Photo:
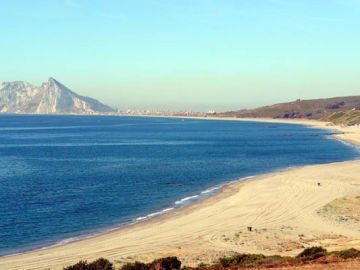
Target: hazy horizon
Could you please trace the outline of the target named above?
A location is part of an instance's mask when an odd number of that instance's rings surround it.
[[[264,0],[246,1],[187,0],[170,2],[163,0],[133,1],[67,0],[47,1],[43,0],[29,1],[16,0],[1,3],[2,14],[0,24],[3,40],[0,45],[0,82],[20,80],[39,85],[49,77],[53,77],[78,94],[95,98],[106,104],[121,109],[163,109],[205,111],[211,110],[222,111],[249,108],[301,99],[325,98],[329,97],[359,95],[360,86],[359,78],[360,64],[360,37],[357,32],[360,27],[360,2],[356,0],[341,1],[337,0],[301,1]]]

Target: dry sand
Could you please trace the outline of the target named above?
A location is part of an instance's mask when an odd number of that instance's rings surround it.
[[[104,256],[119,265],[124,262],[138,260],[147,261],[164,256],[173,255],[179,257],[184,265],[197,265],[202,262],[209,263],[224,255],[229,255],[237,252],[291,255],[296,255],[305,247],[320,245],[330,250],[353,247],[360,248],[360,222],[356,217],[352,219],[352,213],[358,214],[358,211],[345,211],[349,203],[359,210],[360,200],[357,206],[357,199],[360,194],[360,161],[350,161],[330,164],[300,167],[281,172],[261,176],[226,186],[221,193],[205,200],[154,219],[95,237],[55,247],[0,258],[0,269],[61,269],[80,260],[93,260]],[[297,123],[338,130],[344,134],[336,135],[337,138],[360,145],[360,127],[339,127],[313,121],[298,121]],[[247,226],[252,226],[253,231],[247,231]],[[346,206],[341,206],[341,201],[347,202]],[[330,206],[332,211],[326,210]]]

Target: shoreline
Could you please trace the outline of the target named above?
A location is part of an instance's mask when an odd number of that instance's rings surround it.
[[[39,250],[47,249],[64,245],[95,237],[138,224],[166,214],[167,212],[182,209],[190,204],[194,204],[220,193],[224,187],[241,181],[245,181],[249,178],[254,178],[269,174],[286,171],[292,168],[296,168],[298,166],[291,166],[293,167],[279,169],[270,172],[266,172],[250,176],[241,177],[235,180],[228,181],[217,184],[197,194],[190,196],[190,202],[182,206],[176,207],[177,202],[176,200],[170,208],[159,209],[159,211],[150,213],[145,216],[137,216],[127,222],[122,223],[118,225],[107,225],[86,231],[84,231],[67,238],[61,238],[56,240],[44,242],[45,243],[38,242],[36,246],[32,248],[29,246],[18,250],[14,249],[13,251],[0,254],[0,259],[4,257],[20,255]],[[293,119],[289,121],[285,119],[251,118],[214,117],[184,116],[172,116],[150,115],[116,115],[98,114],[94,115],[84,114],[21,114],[5,113],[1,115],[9,115],[32,116],[36,115],[45,116],[89,116],[94,117],[98,116],[111,117],[129,117],[154,118],[187,119],[215,121],[231,121],[252,122],[273,123],[306,125],[311,126],[308,122],[315,125],[317,121],[300,119]],[[208,189],[210,189],[209,195],[202,196],[203,193],[207,193]],[[201,198],[192,200],[192,197],[199,197]],[[181,201],[188,198],[189,197],[183,197]],[[217,190],[214,192],[211,190]]]
[[[196,199],[176,208],[172,207],[162,209],[156,212],[152,212],[144,216],[139,216],[134,218],[127,223],[122,224],[116,227],[106,226],[108,228],[101,231],[101,228],[98,228],[99,232],[89,233],[83,232],[83,235],[75,236],[63,239],[63,238],[51,244],[42,246],[39,243],[39,246],[32,249],[27,249],[23,251],[16,251],[12,253],[0,255],[0,260],[2,258],[20,255],[25,255],[25,254],[40,250],[44,250],[54,248],[72,243],[78,242],[83,240],[95,238],[103,235],[141,224],[147,222],[149,222],[160,217],[164,217],[174,211],[179,211],[198,203],[199,203],[217,195],[222,192],[225,187],[232,184],[243,181],[249,181],[253,178],[255,178],[268,173],[244,177],[237,180],[222,183],[208,188],[195,195],[186,197],[174,202],[173,204],[177,204],[177,202],[191,200],[191,199]],[[201,195],[206,193],[209,193],[209,195],[204,195],[202,198]],[[292,169],[288,168],[283,170],[278,170],[281,171]],[[198,199],[194,198],[196,197],[201,197]]]
[[[202,222],[193,218],[194,213],[201,213],[209,209],[215,210],[214,205],[232,202],[232,197],[238,195],[241,191],[256,182],[256,187],[261,188],[260,182],[268,181],[279,176],[297,174],[301,171],[310,170],[314,168],[334,167],[351,167],[354,171],[354,166],[359,165],[360,161],[356,160],[328,164],[300,166],[268,174],[264,174],[247,179],[224,185],[218,193],[209,197],[144,221],[118,228],[102,234],[60,245],[53,246],[22,253],[7,255],[0,257],[0,265],[12,269],[34,269],[52,267],[51,269],[60,269],[65,266],[83,259],[91,260],[102,256],[114,260],[121,257],[123,261],[131,261],[138,258],[144,261],[166,254],[180,254],[187,265],[191,265],[192,261],[185,258],[196,252],[190,248],[177,248],[180,246],[165,243],[159,244],[153,243],[158,247],[151,252],[140,247],[136,248],[136,242],[143,236],[154,241],[174,240],[179,244],[183,243],[183,238],[178,239],[168,228],[163,231],[157,231],[157,227],[183,220],[190,222]],[[355,131],[353,136],[349,136],[349,131],[347,127],[327,126],[325,122],[311,121],[276,121],[276,119],[254,119],[259,122],[299,124],[343,133],[332,135],[336,139],[343,140],[360,146],[359,127]],[[207,253],[211,253],[214,257],[233,252],[225,247],[230,240],[220,239],[234,228],[229,228],[221,235],[214,235],[220,248],[217,249],[215,244]],[[201,232],[201,228],[195,230],[187,225],[187,231],[181,230],[195,247],[200,243],[195,244],[192,235]],[[208,242],[210,224],[200,224],[207,229],[205,234],[200,233],[200,241]],[[209,120],[255,121],[253,119],[241,119],[203,118]],[[125,245],[116,244],[116,239],[125,239]],[[216,219],[210,210],[209,215]],[[70,257],[67,249],[72,250]],[[129,244],[133,249],[128,250]],[[230,214],[227,219],[233,218]],[[187,222],[181,224],[186,226]],[[154,233],[159,234],[157,238]],[[189,215],[192,218],[186,219]],[[148,234],[143,232],[153,232]],[[97,251],[92,251],[92,247]],[[250,207],[247,212],[251,211]],[[199,239],[199,236],[194,239]],[[58,253],[63,255],[56,255]]]
[[[67,238],[62,238],[55,240],[42,243],[41,242],[37,243],[36,247],[31,248],[30,246],[25,248],[2,254],[0,254],[0,259],[5,257],[14,256],[25,254],[39,250],[44,250],[57,247],[84,240],[93,238],[132,226],[166,215],[169,212],[182,209],[194,204],[196,204],[209,198],[215,196],[219,193],[223,192],[223,189],[230,185],[249,180],[266,175],[285,171],[302,166],[294,166],[286,168],[278,169],[270,172],[266,172],[254,175],[242,177],[235,180],[227,181],[212,186],[196,194],[185,197],[180,199],[181,202],[185,199],[190,199],[190,202],[176,208],[178,201],[174,201],[172,205],[168,208],[160,209],[159,211],[150,213],[145,216],[137,216],[127,222],[117,225],[107,225],[86,231],[84,231]],[[293,121],[289,121],[282,119],[252,118],[213,117],[181,116],[138,115],[137,115],[114,115],[117,117],[133,117],[183,119],[187,119],[217,121],[230,121],[253,122],[271,123],[309,125],[308,121],[316,127],[316,122],[313,123],[312,120],[294,119]],[[115,116],[113,115],[96,115],[70,114],[77,116]],[[37,114],[20,114],[21,116],[34,115],[39,115]],[[52,114],[52,115],[68,116],[68,114]],[[200,196],[204,193],[207,193],[210,189],[209,195]],[[42,116],[49,116],[48,114],[38,114]],[[19,115],[17,114],[4,114],[7,115]],[[217,190],[214,192],[211,190]],[[194,197],[200,197],[198,199]]]

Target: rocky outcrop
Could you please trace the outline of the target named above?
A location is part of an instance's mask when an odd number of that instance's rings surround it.
[[[113,112],[115,110],[92,98],[81,96],[72,91],[51,77],[49,80],[38,87],[22,81],[6,82],[0,85],[0,113],[49,114],[87,114]]]

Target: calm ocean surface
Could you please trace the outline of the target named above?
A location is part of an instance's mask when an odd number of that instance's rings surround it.
[[[219,191],[221,185],[239,179],[301,165],[326,163],[360,158],[359,148],[328,138],[329,131],[311,129],[298,125],[227,121],[130,117],[74,116],[38,116],[0,115],[0,255],[8,254],[61,243],[100,233],[128,224],[146,219],[196,201]]]

